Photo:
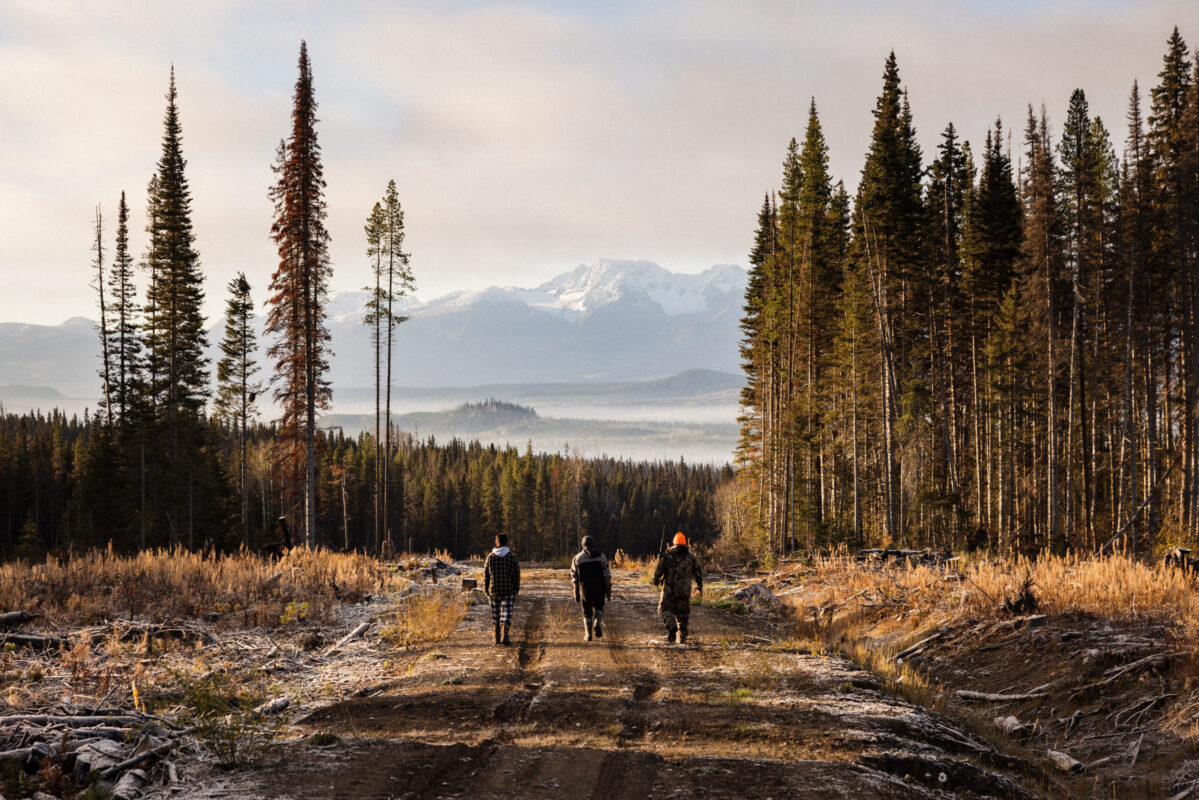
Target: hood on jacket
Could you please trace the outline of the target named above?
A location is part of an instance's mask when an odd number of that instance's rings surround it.
[[[584,551],[588,556],[593,558],[602,554],[602,551],[596,544],[593,536],[589,535],[583,537],[582,542],[582,546]]]
[[[500,557],[504,557],[510,552],[510,548],[507,546],[493,548],[491,552],[492,554]]]

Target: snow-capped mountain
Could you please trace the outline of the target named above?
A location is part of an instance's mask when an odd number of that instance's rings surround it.
[[[474,386],[484,384],[660,378],[693,368],[738,373],[738,323],[747,275],[739,266],[719,265],[698,274],[673,273],[651,262],[603,260],[578,267],[535,288],[494,287],[457,292],[426,302],[404,297],[394,310],[409,317],[396,331],[392,382],[403,387]],[[0,384],[51,387],[73,397],[97,392],[98,349],[94,324],[76,317],[59,326],[0,324]],[[370,331],[362,322],[366,292],[342,292],[332,297],[328,308],[334,355],[330,373],[335,388],[373,386],[374,370]],[[212,320],[209,336],[214,366],[222,328],[219,320]]]
[[[583,265],[532,290],[514,289],[508,290],[534,308],[559,311],[564,317],[573,314],[583,316],[601,307],[635,293],[642,293],[670,316],[688,313],[703,313],[727,297],[730,292],[740,297],[744,290],[746,277],[742,269],[733,265],[714,266],[697,275],[672,273],[654,263],[645,261],[618,261],[602,259],[590,265]]]
[[[673,273],[651,262],[601,260],[580,266],[533,289],[496,287],[453,293],[426,303],[409,302],[402,311],[410,317],[396,332],[395,383],[410,386],[475,385],[492,382],[510,382],[655,378],[692,368],[738,372],[738,323],[747,275],[736,265],[715,266],[699,274]],[[369,333],[361,323],[361,310],[334,319],[333,384],[362,387],[373,373]],[[335,298],[337,308],[361,308],[367,294]]]

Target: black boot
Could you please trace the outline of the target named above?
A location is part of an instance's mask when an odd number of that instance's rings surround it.
[[[594,614],[594,633],[597,638],[602,638],[603,634],[602,625],[602,621],[603,611],[596,610]]]
[[[687,642],[688,634],[688,620],[683,619],[679,621],[679,640],[680,644],[684,644]]]
[[[494,638],[497,645],[501,643],[501,626],[498,624],[494,624]]]
[[[503,625],[502,636],[502,645],[510,645],[511,643],[509,636],[510,623]]]
[[[676,628],[673,626],[667,628],[668,633],[667,638],[667,643],[673,644],[676,640]]]
[[[584,618],[585,628],[585,634],[584,641],[592,641],[593,635],[593,620],[590,618]]]

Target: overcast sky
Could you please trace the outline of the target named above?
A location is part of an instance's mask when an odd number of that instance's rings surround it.
[[[718,263],[745,263],[762,194],[776,186],[787,140],[802,136],[809,99],[815,96],[831,151],[832,171],[853,188],[863,161],[885,56],[894,48],[927,161],[947,121],[975,143],[998,114],[1019,135],[1028,103],[1045,104],[1057,130],[1071,90],[1080,86],[1121,147],[1127,98],[1134,77],[1148,94],[1174,24],[1191,45],[1199,43],[1199,17],[1194,0],[903,2],[479,2],[249,2],[245,0],[64,2],[0,0],[0,277],[0,320],[56,324],[73,315],[97,315],[88,280],[94,206],[102,204],[110,250],[119,193],[130,197],[133,252],[144,250],[145,187],[158,158],[168,72],[174,63],[199,252],[207,277],[210,313],[219,313],[225,285],[237,271],[245,271],[260,301],[277,259],[268,237],[272,211],[266,196],[275,146],[287,133],[299,42],[306,38],[313,67],[328,194],[335,290],[359,288],[369,281],[361,226],[392,177],[403,202],[419,297],[492,284],[530,286],[599,257],[650,259],[673,271],[696,272]]]

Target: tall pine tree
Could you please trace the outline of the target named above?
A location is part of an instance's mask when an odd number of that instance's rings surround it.
[[[307,545],[314,548],[317,541],[317,493],[316,470],[317,416],[331,401],[331,385],[326,376],[331,355],[327,311],[329,284],[332,271],[328,250],[330,238],[325,226],[326,206],[321,152],[316,133],[316,104],[306,43],[301,43],[292,114],[292,129],[289,138],[280,144],[274,169],[278,177],[269,195],[275,204],[275,219],[271,233],[279,254],[279,265],[271,279],[267,330],[278,339],[267,352],[276,362],[280,383],[275,393],[284,410],[279,433],[284,442],[289,504],[299,505]]]
[[[226,421],[234,431],[239,460],[242,542],[249,545],[249,518],[247,472],[247,425],[256,415],[256,398],[261,389],[261,384],[253,379],[259,368],[254,359],[257,343],[253,325],[253,305],[250,286],[243,272],[228,283],[225,331],[220,347],[222,356],[217,366],[217,393],[214,403],[214,412]]]
[[[209,392],[203,307],[203,281],[191,218],[191,195],[186,177],[174,71],[172,67],[167,98],[161,154],[151,186],[147,263],[151,276],[145,312],[146,326],[144,338],[149,378],[147,389],[152,408],[152,426],[160,432],[163,449],[155,453],[151,465],[153,493],[172,541],[193,545],[198,509],[205,514],[215,510],[215,504],[197,503],[197,493],[213,484],[202,474],[207,463],[200,452],[205,445],[206,431],[202,416]]]

